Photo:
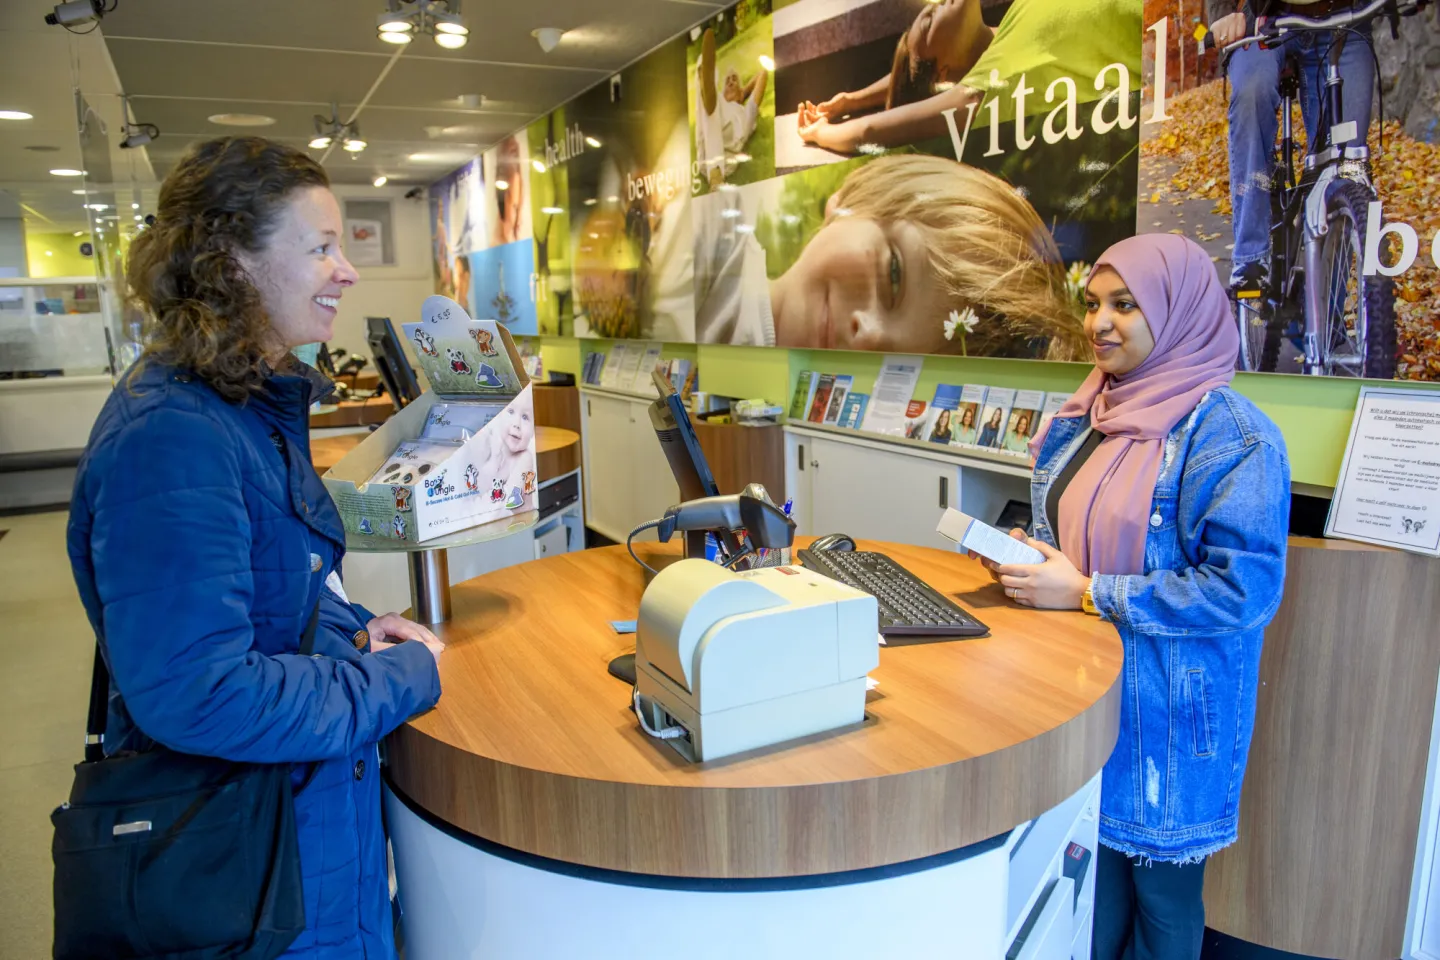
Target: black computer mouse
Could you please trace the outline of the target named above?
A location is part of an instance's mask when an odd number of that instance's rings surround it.
[[[856,548],[855,541],[850,536],[843,534],[831,534],[819,538],[810,545],[809,549],[813,551],[832,551],[853,552]]]

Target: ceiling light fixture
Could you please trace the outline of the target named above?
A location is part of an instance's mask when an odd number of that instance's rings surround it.
[[[585,136],[585,143],[593,148],[599,148],[602,146],[602,142],[593,136]]]
[[[532,159],[532,166],[537,173],[545,173],[547,168],[543,162],[537,159]]]
[[[0,110],[0,120],[26,120],[33,119],[33,115],[27,112],[12,110]]]
[[[758,58],[761,66],[768,72],[773,72],[776,67],[775,61],[770,56],[762,54]]]
[[[50,175],[61,177],[72,177],[83,176],[85,171],[77,169],[65,168],[56,168],[49,171]]]
[[[373,185],[377,188],[385,186],[388,181],[388,177],[383,175],[374,178]]]
[[[508,190],[510,185],[508,181],[503,179],[497,179],[494,184],[496,189],[500,191]]]
[[[548,54],[558,46],[565,32],[561,28],[549,27],[542,27],[533,30],[531,34],[537,41],[543,52]]]
[[[218,125],[240,127],[258,127],[272,125],[277,122],[275,118],[263,115],[246,113],[220,113],[207,117],[208,121]]]
[[[75,231],[73,234],[74,237],[81,237],[85,235],[85,231]]]
[[[564,212],[563,208],[556,206],[543,206],[541,212],[550,215],[558,215]]]
[[[386,0],[386,10],[377,17],[377,33],[382,41],[394,44],[410,43],[416,36],[430,36],[436,45],[446,49],[457,49],[467,45],[469,29],[460,13],[460,0]]]
[[[366,141],[361,137],[358,125],[355,121],[343,122],[339,120],[338,104],[332,102],[332,111],[328,118],[319,114],[313,116],[315,136],[309,143],[311,149],[327,149],[336,143],[341,144],[344,150],[353,154],[364,150],[367,146]]]

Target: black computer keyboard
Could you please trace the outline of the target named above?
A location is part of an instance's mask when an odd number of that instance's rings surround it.
[[[877,552],[851,551],[814,551],[802,549],[797,554],[806,568],[876,597],[879,610],[879,632],[886,637],[972,637],[987,634],[988,627],[885,555]]]

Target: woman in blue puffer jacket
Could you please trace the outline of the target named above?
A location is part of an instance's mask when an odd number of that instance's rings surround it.
[[[1118,742],[1103,771],[1094,913],[1095,960],[1192,960],[1199,957],[1204,926],[1202,891],[1206,857],[1235,840],[1242,783],[1253,729],[1263,633],[1279,605],[1283,585],[1290,488],[1289,465],[1282,436],[1266,415],[1230,387],[1239,340],[1225,294],[1206,251],[1180,236],[1138,236],[1113,245],[1098,261],[1087,282],[1086,330],[1096,351],[1096,369],[1031,447],[1036,457],[1032,489],[1035,545],[1048,559],[1038,565],[990,567],[1015,603],[1042,608],[1084,609],[1116,625],[1125,650]]]
[[[96,424],[77,476],[68,539],[75,580],[112,675],[106,752],[143,749],[153,740],[181,752],[248,762],[293,764],[296,787],[314,770],[295,800],[306,926],[285,957],[389,959],[395,956],[381,815],[377,742],[409,717],[432,707],[439,697],[439,641],[429,631],[394,614],[378,617],[346,599],[340,577],[345,537],[338,513],[309,460],[308,410],[329,385],[288,353],[295,346],[330,339],[339,298],[358,278],[340,249],[341,217],[323,168],[299,151],[257,138],[226,138],[197,145],[163,183],[155,222],[131,244],[127,273],[131,294],[150,324],[145,354],[113,391]],[[299,655],[300,638],[317,603],[319,611],[313,656]]]

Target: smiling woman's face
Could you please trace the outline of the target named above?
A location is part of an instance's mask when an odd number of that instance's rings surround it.
[[[1092,273],[1086,287],[1086,312],[1084,327],[1096,355],[1096,365],[1102,372],[1118,377],[1134,371],[1150,356],[1156,344],[1149,325],[1125,282],[1115,270],[1107,266],[1101,266]]]
[[[819,230],[791,269],[772,283],[772,302],[777,346],[927,353],[942,352],[944,319],[952,305],[930,266],[920,229],[907,221],[881,222],[867,218],[838,214]]]

